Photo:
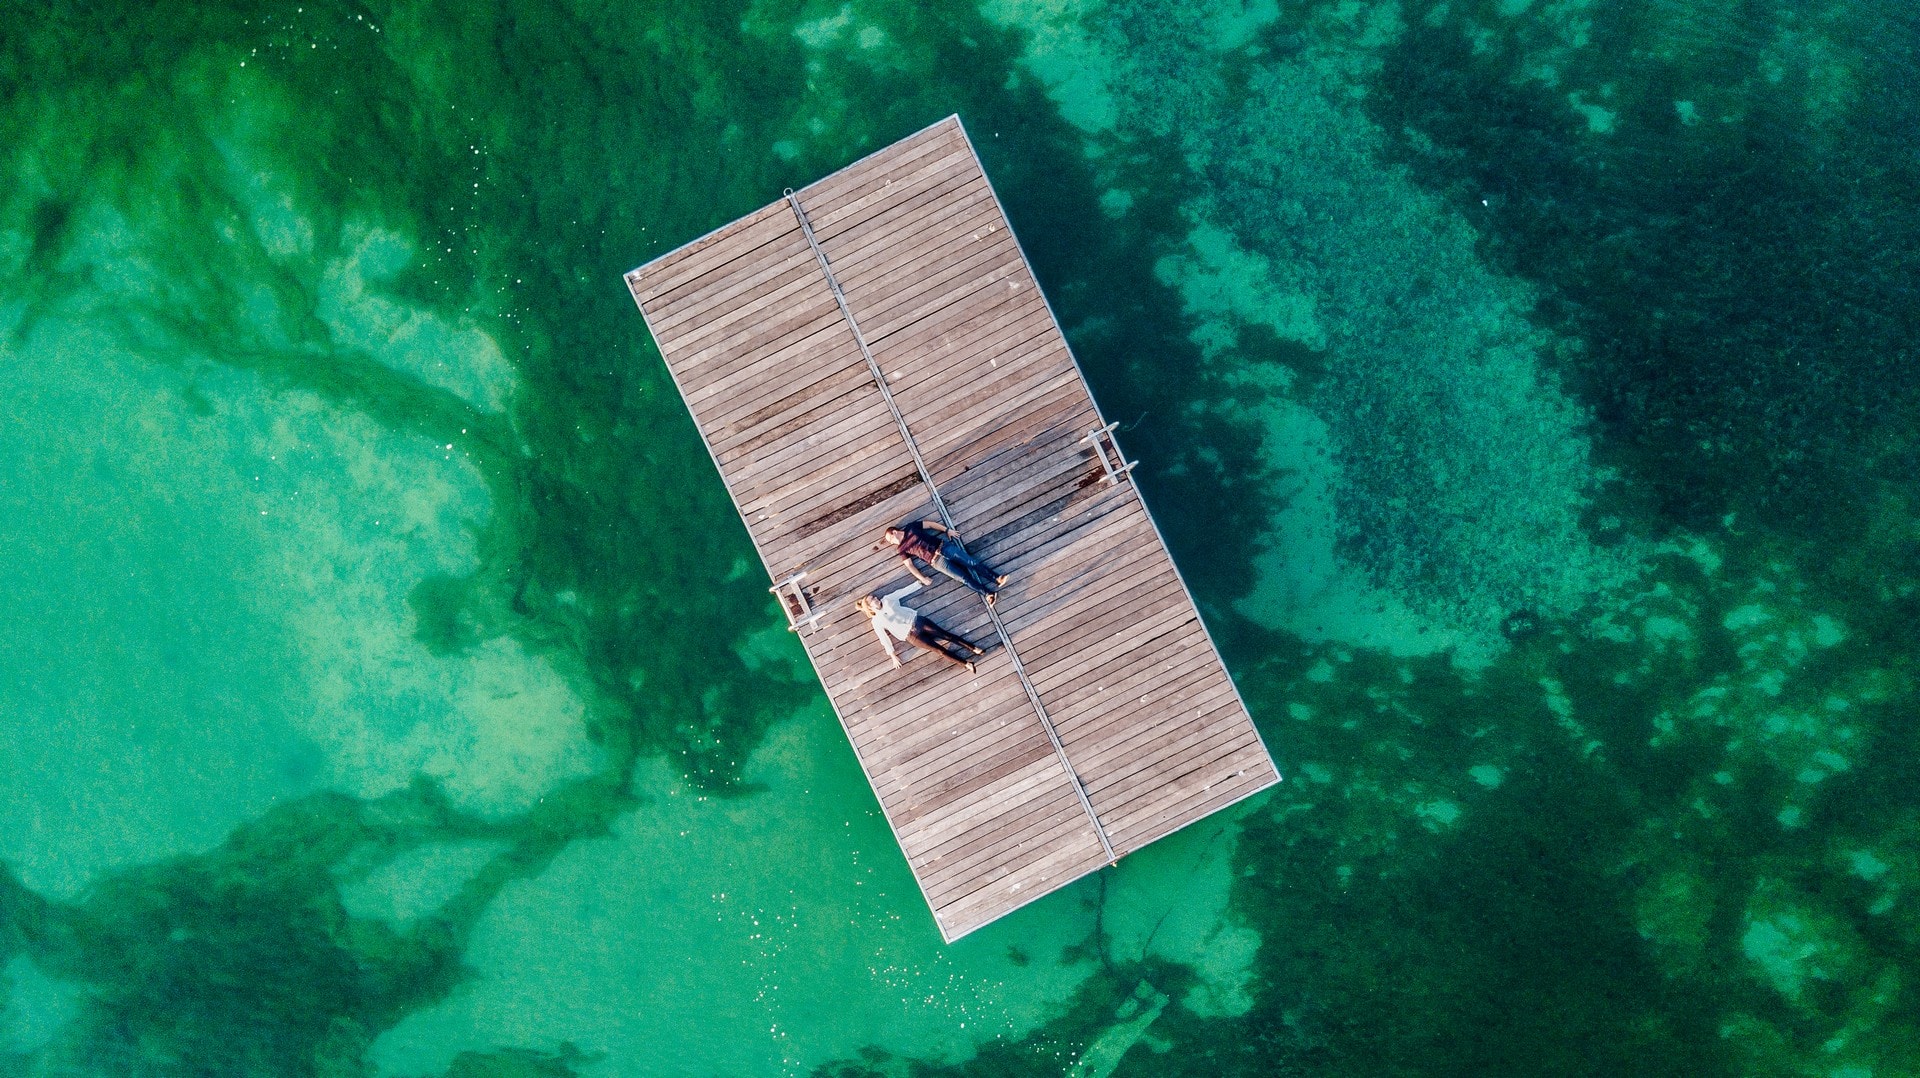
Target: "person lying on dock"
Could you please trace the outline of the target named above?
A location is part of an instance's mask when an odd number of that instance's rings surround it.
[[[954,664],[975,671],[975,663],[964,655],[978,656],[984,653],[983,649],[950,632],[901,602],[904,597],[918,591],[924,584],[917,582],[883,595],[871,594],[858,599],[855,605],[870,618],[872,629],[885,648],[894,669],[902,666],[892,642],[898,638]],[[947,650],[950,645],[961,655]]]
[[[924,562],[983,596],[990,606],[995,602],[997,591],[1008,579],[968,553],[946,526],[934,520],[923,520],[887,529],[883,534],[884,543],[895,547],[908,571],[922,584],[931,584],[933,580],[919,569],[916,562]]]

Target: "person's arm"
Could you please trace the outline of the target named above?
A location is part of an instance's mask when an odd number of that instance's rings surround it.
[[[872,629],[882,644],[889,658],[891,665],[896,669],[900,668],[900,662],[891,637],[876,621],[870,623]]]
[[[927,581],[918,581],[915,583],[906,585],[889,593],[883,597],[883,603],[890,605],[895,605],[904,598],[915,593],[928,583]]]
[[[931,585],[933,581],[931,577],[922,572],[911,557],[902,556],[901,561],[909,573],[922,585]]]
[[[929,519],[921,522],[922,526],[945,535],[951,536],[952,532],[945,525],[938,521]]]

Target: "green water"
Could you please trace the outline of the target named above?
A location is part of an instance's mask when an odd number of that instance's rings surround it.
[[[31,1076],[287,1075],[446,1078],[662,1075],[1920,1075],[1920,766],[1914,764],[1919,598],[1920,157],[1919,24],[1893,0],[1784,3],[987,1],[983,4],[160,3],[19,5],[0,21],[0,767],[0,1074]],[[621,282],[622,271],[953,111],[962,114],[1098,395],[1288,782],[948,947],[939,936]]]

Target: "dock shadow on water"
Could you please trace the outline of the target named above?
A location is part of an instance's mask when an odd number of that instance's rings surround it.
[[[913,8],[860,1],[578,8],[527,3],[59,4],[0,39],[0,364],[0,760],[0,1071],[25,1075],[995,1075],[1766,1074],[1863,1078],[1920,1072],[1914,704],[1914,187],[1911,19],[1882,0],[1800,5],[1018,3]],[[1059,317],[1288,782],[948,948],[939,938],[619,277],[628,268],[952,111],[961,112]]]

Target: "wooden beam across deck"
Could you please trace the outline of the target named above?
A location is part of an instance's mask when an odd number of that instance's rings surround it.
[[[1278,781],[1279,776],[1129,475],[1109,475],[1116,449],[960,120],[952,116],[629,273],[626,280],[773,581],[799,580],[818,619],[798,631],[945,940],[954,940],[1153,841]],[[854,600],[907,582],[894,556],[872,549],[883,527],[920,518],[945,519],[975,553],[1011,577],[994,609],[944,577],[909,602],[946,627],[989,648],[973,675],[903,646],[904,668],[892,670]]]

